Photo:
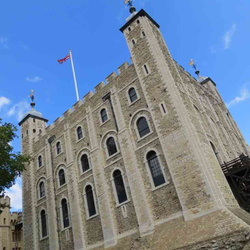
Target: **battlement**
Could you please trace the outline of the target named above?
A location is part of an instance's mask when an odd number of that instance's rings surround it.
[[[4,204],[5,206],[10,207],[10,197],[8,196],[2,196],[4,197],[0,197],[0,204]]]
[[[105,87],[114,82],[115,78],[116,79],[125,73],[129,67],[133,65],[134,64],[129,64],[128,62],[124,62],[123,64],[118,67],[118,74],[115,72],[113,72],[105,78],[105,83],[103,80],[94,87],[94,92],[92,91],[90,91],[83,96],[82,100],[77,101],[73,106],[64,112],[62,116],[58,117],[55,121],[48,126],[46,127],[45,131],[41,134],[39,135],[43,136],[46,134],[46,131],[49,131],[55,128],[56,126],[67,118],[69,118],[80,106],[85,105],[87,106],[88,101],[92,99],[96,94],[100,93]]]

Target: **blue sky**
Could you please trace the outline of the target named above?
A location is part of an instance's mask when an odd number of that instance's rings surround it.
[[[125,61],[130,62],[130,55],[123,34],[119,31],[129,13],[122,0],[101,0],[97,1],[83,0],[71,0],[35,1],[28,0],[24,1],[4,1],[1,5],[0,28],[0,117],[6,122],[17,124],[21,117],[29,108],[29,100],[28,96],[31,89],[35,89],[36,107],[51,123],[74,104],[76,100],[70,61],[61,65],[56,62],[67,55],[70,48],[73,53],[80,98],[102,81]],[[162,33],[174,59],[194,76],[193,71],[188,64],[191,58],[195,59],[202,75],[211,77],[216,83],[217,87],[249,144],[250,142],[250,132],[249,128],[250,120],[250,75],[249,50],[250,38],[250,2],[246,0],[229,0],[225,1],[215,0],[177,0],[173,1],[161,0],[135,0],[134,4],[138,10],[143,8],[160,24]],[[14,209],[21,209],[21,184],[19,179],[17,185],[7,192],[12,198],[12,205]],[[16,140],[12,143],[16,151],[20,151],[20,141]]]

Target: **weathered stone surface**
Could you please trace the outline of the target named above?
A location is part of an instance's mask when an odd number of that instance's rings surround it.
[[[124,31],[125,37],[131,53],[133,64],[126,63],[119,67],[119,74],[113,73],[107,77],[107,84],[101,83],[96,86],[95,93],[90,92],[61,117],[47,128],[41,119],[28,119],[21,123],[23,137],[22,142],[23,152],[32,154],[34,160],[23,174],[25,249],[60,249],[89,249],[241,249],[246,246],[249,239],[249,215],[240,209],[233,195],[220,166],[220,162],[231,160],[243,153],[248,153],[244,139],[228,111],[212,81],[208,79],[205,84],[200,84],[173,60],[156,25],[141,10]],[[113,174],[115,170],[120,170],[128,199],[123,204],[119,203]],[[39,232],[41,225],[39,215],[41,209],[45,209],[48,216],[48,239],[41,239]],[[86,194],[86,188],[89,184],[92,188],[96,214],[89,217]],[[151,150],[156,153],[161,170],[150,171],[147,155]],[[67,229],[63,228],[61,201],[67,199],[70,225]],[[146,119],[150,132],[143,137],[139,135],[137,123],[142,116]],[[118,151],[113,155],[109,156],[106,143],[109,137],[114,138]],[[39,200],[38,195],[38,182],[43,177],[46,184],[46,196]],[[162,171],[165,182],[160,186],[155,187],[151,172],[158,176]],[[82,172],[81,158],[85,153],[88,157],[90,166],[88,171]],[[59,186],[59,169],[65,170],[66,184]],[[136,89],[137,99],[131,103],[128,91],[132,88]],[[103,108],[107,110],[107,120],[103,123],[100,113]],[[83,137],[79,139],[76,134],[78,126],[82,129]],[[40,168],[36,161],[41,154],[44,164]],[[57,154],[57,143],[61,144],[61,152]],[[42,133],[33,132],[38,126]],[[216,147],[216,153],[211,146]]]

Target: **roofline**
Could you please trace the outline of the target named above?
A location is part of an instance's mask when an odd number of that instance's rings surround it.
[[[216,87],[216,83],[209,77],[207,78],[201,82],[199,83],[202,84],[202,85],[208,83],[206,82],[211,81]]]
[[[47,119],[37,116],[30,114],[26,115],[18,124],[20,126],[21,126],[23,122],[27,120],[29,118],[33,118],[42,120],[46,122],[47,124],[48,120]]]
[[[120,28],[120,31],[123,32],[134,20],[140,16],[144,16],[148,17],[151,21],[151,22],[157,26],[157,28],[160,28],[160,25],[146,12],[142,9],[139,12],[133,16],[127,23],[126,21],[126,24]]]

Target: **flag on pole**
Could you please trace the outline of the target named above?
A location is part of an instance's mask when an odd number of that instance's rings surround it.
[[[62,64],[64,62],[68,59],[70,59],[70,54],[68,54],[65,58],[61,59],[58,60],[58,63]]]

